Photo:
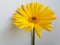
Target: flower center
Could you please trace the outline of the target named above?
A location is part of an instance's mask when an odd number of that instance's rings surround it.
[[[36,17],[32,17],[27,20],[32,23],[37,23],[38,22],[38,18]]]
[[[35,19],[36,21],[36,17],[32,17],[33,22]]]

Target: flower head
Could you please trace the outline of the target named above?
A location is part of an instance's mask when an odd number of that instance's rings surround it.
[[[43,36],[41,34],[41,32],[44,27],[45,30],[50,32],[52,27],[51,24],[53,19],[54,21],[56,18],[54,14],[54,10],[53,12],[48,6],[44,6],[43,4],[35,3],[31,3],[27,5],[22,5],[22,7],[17,9],[16,13],[14,13],[13,17],[14,21],[13,19],[13,24],[14,24],[20,28],[20,29],[25,28],[26,28],[26,32],[28,32],[34,28],[36,30],[34,30],[39,37]]]

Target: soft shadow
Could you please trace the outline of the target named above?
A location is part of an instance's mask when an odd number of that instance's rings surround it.
[[[5,27],[5,29],[3,29],[2,36],[2,41],[7,41],[20,37],[18,38],[22,38],[20,36],[24,35],[22,33],[23,31],[19,29],[19,28],[12,24],[12,23],[11,19],[7,21]]]

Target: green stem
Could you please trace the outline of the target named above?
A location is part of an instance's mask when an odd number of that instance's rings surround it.
[[[35,30],[34,32],[35,29],[33,27],[33,40],[32,45],[35,45]]]

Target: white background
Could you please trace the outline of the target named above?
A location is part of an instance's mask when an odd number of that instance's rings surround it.
[[[36,34],[36,36],[35,45],[60,45],[60,1],[58,0],[0,0],[0,45],[31,45],[31,32],[27,33],[26,33],[24,29],[22,30],[19,29],[13,25],[12,26],[11,19],[12,15],[16,10],[16,9],[22,5],[22,4],[26,4],[32,2],[37,2],[42,3],[46,5],[49,5],[51,9],[52,8],[55,12],[57,14],[55,14],[57,18],[57,20],[53,22],[53,27],[52,32],[48,33],[50,32],[46,32],[44,29],[42,32],[43,37],[42,38],[38,38]]]

